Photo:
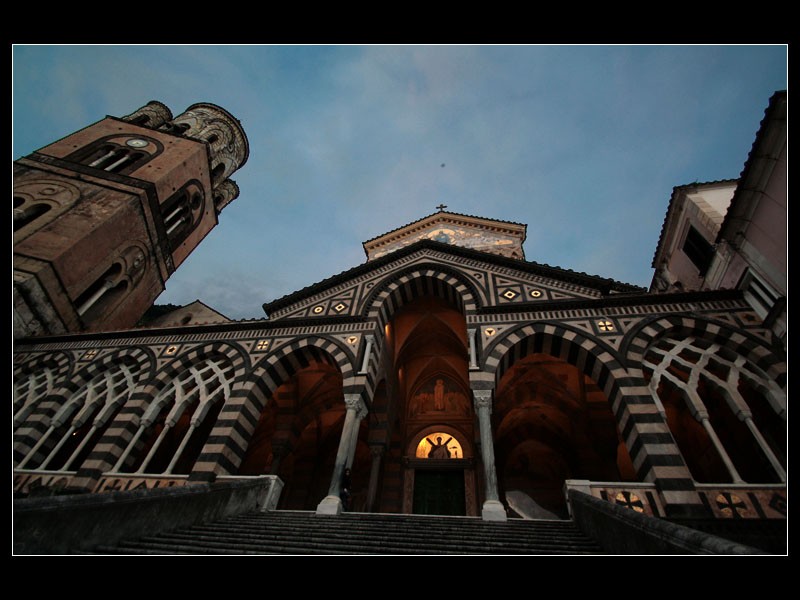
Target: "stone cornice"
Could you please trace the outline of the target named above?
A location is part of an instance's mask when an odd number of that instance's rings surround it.
[[[219,336],[228,333],[241,334],[230,338],[247,337],[255,337],[260,331],[266,335],[291,335],[281,332],[307,328],[317,330],[328,328],[350,331],[370,323],[365,319],[357,317],[344,316],[346,317],[322,317],[310,319],[296,319],[289,321],[272,321],[261,319],[197,325],[178,326],[158,328],[143,328],[102,332],[91,332],[15,339],[15,351],[21,351],[27,346],[39,346],[45,344],[56,344],[91,341],[126,340],[141,340],[145,338],[159,338],[163,340],[190,339],[194,336],[203,336],[208,335],[214,339],[225,339]]]
[[[317,335],[332,335],[356,332],[365,333],[371,331],[373,324],[367,318],[346,316],[342,317],[319,317],[286,321],[253,320],[211,324],[70,334],[24,338],[15,341],[15,352],[98,345],[102,346],[119,343],[154,343],[232,341],[261,337]],[[498,317],[503,321],[565,319],[568,311],[584,310],[594,312],[606,309],[623,310],[625,315],[632,316],[639,314],[635,307],[659,307],[660,312],[668,313],[710,310],[717,303],[735,302],[746,308],[742,292],[738,290],[721,290],[704,292],[687,292],[671,294],[631,295],[607,297],[595,299],[580,299],[551,302],[529,302],[482,309],[468,319],[468,326],[489,320],[496,323]],[[556,316],[556,312],[565,313]]]
[[[739,290],[716,290],[699,292],[684,292],[668,294],[624,294],[605,296],[601,298],[573,299],[553,301],[526,302],[483,307],[478,310],[478,314],[488,314],[551,311],[585,309],[595,309],[609,307],[632,307],[644,305],[667,305],[682,304],[712,301],[743,300],[743,292]]]

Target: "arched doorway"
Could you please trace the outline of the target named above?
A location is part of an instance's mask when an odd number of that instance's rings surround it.
[[[415,514],[464,515],[472,512],[474,492],[473,461],[468,449],[466,457],[464,447],[469,445],[460,431],[446,425],[433,425],[426,428],[412,439],[407,450],[408,457],[406,475],[408,493],[405,501],[406,511]]]
[[[466,320],[461,310],[448,301],[435,295],[427,294],[405,302],[387,324],[383,359],[386,375],[386,411],[391,424],[380,510],[391,512],[437,514],[475,514],[474,454],[472,444],[474,437],[474,419],[468,375],[468,355]]]

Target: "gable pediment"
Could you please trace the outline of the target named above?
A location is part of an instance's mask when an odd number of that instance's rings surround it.
[[[374,260],[424,240],[431,240],[459,247],[471,249],[511,258],[524,259],[523,243],[526,237],[526,225],[522,224],[441,211],[367,241],[363,245],[368,261]]]
[[[645,292],[642,288],[553,267],[503,257],[429,240],[423,240],[392,253],[371,261],[270,303],[264,304],[264,309],[271,320],[296,319],[365,318],[369,313],[378,291],[403,281],[407,282],[415,278],[429,278],[443,281],[469,295],[476,310],[510,308],[531,304],[578,300],[597,299],[614,292]]]

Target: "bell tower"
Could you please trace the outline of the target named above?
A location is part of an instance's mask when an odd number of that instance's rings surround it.
[[[107,117],[14,162],[13,202],[14,288],[14,337],[132,328],[165,288],[167,279],[217,224],[220,211],[239,196],[238,186],[229,177],[247,162],[249,143],[240,122],[221,107],[206,102],[192,105],[176,118],[165,104],[154,101],[124,117]]]

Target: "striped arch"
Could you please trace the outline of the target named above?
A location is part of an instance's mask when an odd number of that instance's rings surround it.
[[[615,352],[581,332],[560,324],[534,323],[514,329],[490,349],[483,377],[493,379],[485,382],[482,387],[495,387],[502,377],[515,362],[531,354],[544,353],[562,359],[593,379],[608,399],[620,432],[641,480],[654,482],[660,489],[667,505],[699,504],[699,499],[692,495],[694,483],[667,425],[642,379],[631,377]]]
[[[267,390],[267,397],[284,382],[300,369],[305,368],[311,360],[327,363],[340,371],[343,379],[344,393],[357,393],[354,384],[355,371],[354,367],[355,355],[341,343],[330,338],[308,336],[298,339],[291,343],[283,345],[274,353],[268,356],[254,367],[249,379],[254,380],[261,389]]]
[[[64,397],[57,391],[64,387],[74,366],[72,355],[62,352],[37,356],[14,369],[13,402],[14,426],[13,443],[13,456],[14,464],[18,464],[32,449],[48,429],[52,415],[57,411]]]
[[[200,478],[214,475],[235,473],[244,457],[252,435],[258,423],[260,415],[272,393],[294,374],[314,361],[324,362],[338,369],[342,374],[344,394],[361,392],[357,385],[354,367],[355,356],[338,342],[328,338],[316,337],[305,337],[282,346],[259,362],[245,378],[237,379],[233,387],[230,399],[223,408],[207,444],[195,465],[193,474]]]
[[[552,324],[538,322],[513,329],[491,347],[486,358],[485,369],[486,374],[493,374],[494,382],[492,387],[496,388],[504,375],[513,364],[526,356],[536,353],[545,353],[568,362],[593,379],[604,392],[616,413],[621,395],[620,388],[628,384],[628,375],[613,351],[599,342],[587,337],[585,333],[560,324]]]
[[[386,325],[397,310],[414,299],[426,295],[433,295],[448,301],[465,315],[472,314],[477,311],[479,295],[473,286],[456,270],[440,264],[423,264],[410,267],[395,274],[372,292],[364,305],[367,318],[377,321],[378,328],[381,329]]]
[[[69,383],[70,393],[81,387],[98,375],[110,368],[121,363],[139,368],[138,380],[145,381],[152,378],[156,363],[155,355],[150,348],[140,347],[120,348],[89,363],[76,372],[70,379]]]
[[[165,385],[188,368],[205,359],[217,356],[227,357],[231,362],[238,377],[250,369],[250,361],[247,352],[238,345],[228,342],[214,342],[196,346],[183,353],[176,355],[174,359],[162,367],[148,385],[148,389],[154,391],[153,396]]]
[[[684,392],[689,403],[698,402],[707,406],[705,395],[699,392],[699,382],[719,390],[730,399],[737,397],[744,402],[739,386],[742,380],[759,391],[775,412],[776,424],[782,422],[785,435],[787,400],[785,388],[787,376],[784,350],[766,346],[762,340],[727,324],[695,316],[665,316],[640,325],[634,333],[628,346],[626,359],[630,365],[629,373],[650,383],[646,389],[658,402],[662,401],[655,389],[660,381],[669,380]],[[785,481],[785,463],[761,441],[761,446],[776,475]],[[714,444],[722,447],[721,452],[733,454],[740,451],[740,445],[720,435]],[[672,370],[674,366],[691,373],[686,380],[676,376]],[[689,447],[685,446],[689,462],[695,456]],[[697,464],[699,480],[705,481],[701,466]],[[645,378],[645,370],[652,373],[652,379]],[[656,346],[666,350],[664,355]],[[748,419],[750,427],[754,423]]]
[[[127,448],[139,428],[139,420],[162,388],[193,365],[213,356],[224,356],[230,360],[234,369],[236,379],[240,378],[247,369],[249,362],[245,352],[237,346],[223,342],[215,342],[193,347],[188,351],[175,357],[172,361],[156,372],[150,371],[151,378],[141,380],[113,422],[85,462],[78,476],[95,480],[114,466]]]
[[[70,382],[81,387],[98,375],[117,364],[125,364],[139,368],[136,374],[136,383],[114,421],[110,423],[105,433],[100,439],[81,466],[78,472],[78,477],[83,479],[83,483],[88,487],[96,478],[111,466],[115,447],[120,437],[119,420],[129,409],[130,404],[140,386],[154,377],[157,359],[151,348],[138,346],[121,349],[103,356],[85,367]]]
[[[98,439],[111,424],[111,418],[126,404],[137,382],[146,378],[155,362],[151,352],[141,348],[125,349],[103,355],[86,364],[67,381],[52,393],[61,415],[49,415],[53,420],[45,436],[38,441],[33,453],[38,454],[42,449],[37,447],[47,442],[40,460],[45,460],[35,468],[66,471],[80,468],[85,452],[92,453]],[[72,444],[74,453],[66,462],[49,463],[56,455],[50,455],[50,451],[57,452],[64,443],[68,449]],[[37,459],[30,455],[26,460],[25,468],[31,468],[29,461]],[[83,414],[78,421],[73,420]]]
[[[787,383],[787,371],[785,351],[767,347],[763,341],[752,335],[716,321],[696,317],[678,316],[667,316],[642,323],[627,335],[628,340],[625,352],[625,360],[627,365],[641,374],[641,365],[647,350],[657,339],[667,336],[680,338],[692,335],[720,345],[744,357],[747,361],[761,370],[784,391]]]
[[[22,422],[45,397],[51,395],[54,391],[69,375],[73,368],[72,354],[62,352],[57,352],[51,354],[39,355],[15,367],[13,375],[14,385],[13,411],[16,415],[25,408],[26,415],[21,415],[20,423],[15,419],[15,427]]]

